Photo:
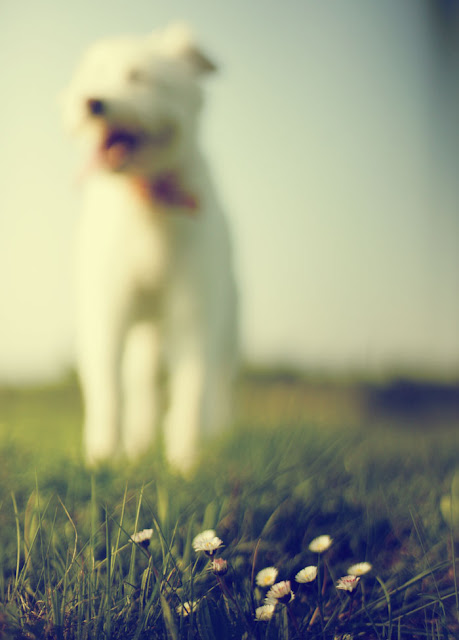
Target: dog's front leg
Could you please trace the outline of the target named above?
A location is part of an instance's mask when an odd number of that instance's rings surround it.
[[[158,377],[161,341],[156,323],[152,320],[135,323],[130,328],[126,337],[126,345],[122,365],[123,379],[124,405],[122,437],[124,450],[130,458],[134,458],[146,452],[154,437],[159,408]]]
[[[175,349],[169,364],[169,408],[165,419],[164,430],[164,439],[167,459],[172,465],[185,472],[194,462],[202,428],[203,412],[203,402],[206,372],[205,362],[199,344],[188,345],[182,350]]]
[[[83,444],[86,461],[90,464],[109,459],[118,452],[120,440],[121,400],[120,365],[124,337],[126,330],[126,324],[123,316],[94,304],[80,316],[78,343],[78,366],[84,401],[85,413]]]

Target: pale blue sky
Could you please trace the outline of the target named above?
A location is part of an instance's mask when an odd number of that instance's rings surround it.
[[[459,370],[459,240],[456,181],[457,158],[454,144],[446,154],[444,142],[449,140],[449,111],[443,108],[443,83],[436,80],[440,63],[431,29],[431,18],[421,0],[322,2],[318,0],[212,1],[146,0],[61,3],[56,0],[17,2],[6,0],[0,5],[0,63],[2,70],[0,186],[0,379],[53,375],[72,361],[73,307],[72,251],[80,194],[74,180],[80,162],[73,144],[63,135],[56,98],[65,86],[81,53],[94,39],[111,34],[144,33],[175,20],[188,21],[222,70],[207,83],[208,102],[203,122],[203,141],[233,229],[242,303],[242,335],[247,358],[257,362],[291,361],[309,367],[358,368],[381,372],[396,366],[452,372]]]

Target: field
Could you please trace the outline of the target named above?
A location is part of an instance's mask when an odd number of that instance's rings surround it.
[[[355,381],[322,380],[281,371],[247,373],[240,385],[234,429],[217,440],[205,443],[200,463],[187,479],[167,469],[160,452],[149,452],[136,464],[118,461],[89,473],[79,457],[81,402],[73,376],[47,387],[0,388],[0,639],[70,638],[119,639],[139,638],[266,639],[281,638],[363,639],[448,639],[459,638],[459,595],[456,556],[459,550],[459,408],[457,387],[400,381],[383,386]],[[258,571],[268,566],[278,570],[275,582],[291,581],[277,587],[277,605],[261,609],[271,584],[259,585]],[[222,543],[211,556],[192,545],[196,535],[212,528]],[[339,584],[351,565],[363,562],[372,564],[367,573]],[[331,536],[331,545],[322,551],[310,551],[309,542],[321,535]],[[307,572],[308,582],[298,583],[295,578],[304,567],[318,567]],[[146,528],[148,540],[133,542],[130,536]]]

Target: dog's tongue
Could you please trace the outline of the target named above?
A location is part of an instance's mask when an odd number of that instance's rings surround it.
[[[95,151],[82,168],[77,177],[77,183],[80,183],[88,177],[92,172],[102,168],[108,169],[116,172],[122,170],[130,157],[143,142],[140,136],[121,129],[107,131],[100,144]]]
[[[132,134],[122,130],[115,130],[110,132],[109,132],[99,150],[100,160],[111,168],[115,170],[119,168],[123,165],[127,158],[137,145],[137,138]]]
[[[107,147],[109,148],[103,147],[100,151],[100,159],[103,164],[107,165],[114,170],[120,168],[125,162],[128,155],[130,151],[130,147],[126,144],[122,142],[118,142]]]
[[[90,160],[82,173],[83,177],[95,169],[102,167],[107,167],[112,170],[116,170],[121,169],[130,155],[135,149],[138,143],[138,138],[134,135],[128,132],[121,130],[113,130],[106,135]]]
[[[137,139],[131,134],[121,131],[115,131],[107,135],[96,151],[83,166],[77,177],[77,183],[82,182],[86,177],[99,168],[108,168],[114,171],[121,169],[137,144]]]

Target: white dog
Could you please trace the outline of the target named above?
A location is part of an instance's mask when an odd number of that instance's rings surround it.
[[[173,26],[149,36],[104,40],[91,47],[64,97],[65,120],[89,145],[91,161],[84,179],[86,201],[80,229],[77,262],[77,356],[85,406],[84,447],[89,463],[109,458],[121,450],[134,457],[145,450],[152,440],[158,417],[158,371],[162,362],[166,366],[168,385],[168,406],[164,421],[164,436],[167,458],[183,470],[193,461],[201,437],[220,429],[228,418],[231,382],[237,358],[236,298],[228,230],[198,145],[198,122],[202,98],[200,78],[215,68],[183,27]]]

